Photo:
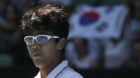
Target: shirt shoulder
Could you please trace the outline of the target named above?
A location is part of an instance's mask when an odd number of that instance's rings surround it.
[[[72,69],[72,68],[69,67],[64,70],[62,72],[58,77],[59,78],[83,78],[80,74]]]

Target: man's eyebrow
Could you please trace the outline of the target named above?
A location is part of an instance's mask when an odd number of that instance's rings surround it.
[[[38,32],[34,33],[30,33],[30,35],[37,35],[41,34],[44,35],[42,34],[47,35],[55,35],[51,32]]]

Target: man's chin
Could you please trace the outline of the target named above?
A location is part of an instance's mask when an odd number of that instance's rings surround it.
[[[39,59],[36,58],[34,58],[32,59],[35,66],[37,67],[41,67],[43,65],[43,61],[42,60],[38,58]]]
[[[39,62],[34,62],[34,65],[38,68],[43,67],[43,63]]]
[[[33,64],[36,66],[34,67],[41,68],[44,66],[42,64]]]
[[[46,59],[48,58],[43,58],[43,56],[41,57],[32,57],[32,60],[35,66],[39,68],[44,66],[45,65],[51,61]]]

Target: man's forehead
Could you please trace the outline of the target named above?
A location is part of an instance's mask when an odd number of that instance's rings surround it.
[[[33,30],[31,34],[30,32],[30,35],[38,35],[42,34],[47,35],[54,35],[54,33],[50,31],[44,30]]]

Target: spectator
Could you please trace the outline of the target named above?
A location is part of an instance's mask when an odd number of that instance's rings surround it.
[[[8,5],[5,10],[4,13],[5,11],[4,18],[6,22],[6,24],[2,26],[4,29],[5,29],[3,34],[0,34],[4,36],[1,36],[6,38],[4,39],[9,41],[5,41],[5,46],[6,44],[7,46],[6,48],[6,45],[4,51],[5,50],[7,50],[7,52],[12,50],[13,46],[14,48],[17,43],[18,45],[18,39],[20,39],[20,34],[19,25],[20,21],[18,20],[21,18],[19,18],[21,15],[17,9],[11,5]]]
[[[130,24],[130,30],[134,31],[133,30],[135,31],[135,29],[140,29],[140,0],[130,0],[130,2],[128,6],[129,6],[130,10],[131,18],[129,26]]]
[[[135,34],[131,43],[132,51],[131,49],[132,53],[131,51],[131,56],[125,61],[123,66],[121,67],[124,68],[130,68],[135,69],[140,68],[140,30],[137,30],[134,32]]]
[[[16,9],[17,8],[12,5],[13,4],[7,3],[7,8],[6,6],[3,12],[2,19],[3,17],[3,25],[1,22],[1,28],[0,26],[1,31],[0,34],[1,38],[0,36],[0,44],[1,42],[0,47],[0,52],[3,57],[4,54],[4,56],[12,61],[12,63],[15,63],[14,58],[15,54],[15,50],[19,48],[16,46],[19,46],[21,38],[21,34],[19,28],[19,23],[20,23],[19,19],[20,19],[19,17],[21,16],[20,12]],[[6,56],[7,55],[9,56]]]
[[[96,55],[92,55],[96,53],[92,53],[91,48],[90,50],[89,40],[88,40],[84,38],[75,38],[70,42],[69,43],[67,46],[67,51],[66,55],[67,59],[69,59],[71,66],[76,68],[79,69],[91,69],[99,67],[98,66],[98,61]],[[72,43],[72,45],[69,44]]]

